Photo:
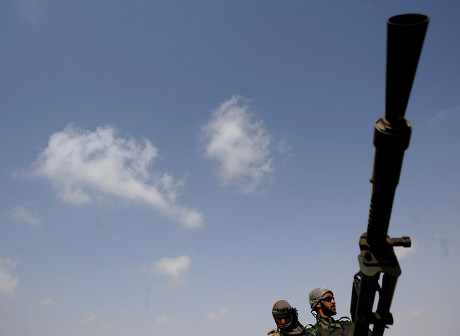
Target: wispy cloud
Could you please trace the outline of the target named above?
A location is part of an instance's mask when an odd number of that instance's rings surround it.
[[[429,123],[431,125],[438,124],[442,122],[450,117],[455,114],[460,112],[460,106],[456,106],[448,108],[438,111],[435,116]]]
[[[15,207],[10,213],[11,218],[17,221],[24,222],[29,225],[29,227],[35,230],[39,230],[41,227],[40,225],[42,221],[42,219],[40,216],[28,209],[24,206],[20,205],[20,206]]]
[[[438,242],[440,247],[442,251],[442,254],[444,258],[448,258],[450,254],[450,245],[448,239],[447,239],[443,236],[439,234],[435,234],[434,237],[437,242]]]
[[[48,298],[46,299],[45,299],[39,304],[43,307],[47,307],[53,304],[54,303],[52,299]]]
[[[33,24],[37,24],[41,20],[43,16],[42,12],[39,7],[39,1],[35,0],[11,0],[11,1],[16,7],[21,15],[29,22]]]
[[[92,328],[93,329],[109,329],[111,326],[110,322],[108,322],[106,317],[102,315],[94,314],[90,314],[79,319],[78,321],[81,325]]]
[[[207,315],[207,320],[212,321],[216,321],[222,318],[222,316],[230,311],[232,309],[228,306],[224,307],[219,311],[217,312],[209,312]]]
[[[116,137],[117,129],[107,126],[98,128],[94,131],[85,130],[69,125],[63,131],[51,134],[47,148],[42,151],[32,166],[32,174],[43,177],[49,180],[58,192],[63,201],[76,204],[87,203],[103,195],[115,196],[121,199],[137,201],[149,204],[161,214],[180,222],[185,228],[193,229],[201,226],[203,221],[203,214],[195,210],[179,205],[177,199],[180,190],[184,184],[184,180],[176,180],[168,174],[163,174],[149,170],[150,165],[158,156],[158,150],[146,139],[142,144],[131,138]]]
[[[154,328],[163,327],[168,325],[172,323],[172,319],[173,320],[171,316],[164,315],[160,315],[154,320],[153,325]]]
[[[191,257],[184,255],[177,258],[163,258],[155,263],[150,270],[159,275],[163,275],[169,277],[169,284],[170,288],[178,286],[182,286],[187,284],[186,276],[189,271],[191,267]]]
[[[34,333],[40,332],[46,330],[47,328],[45,326],[41,325],[33,324],[29,324],[27,328],[28,328],[28,330]]]
[[[421,318],[423,315],[423,311],[421,310],[416,310],[406,313],[395,313],[395,318],[402,321],[407,320],[412,320]]]
[[[19,285],[19,279],[12,275],[11,270],[16,267],[16,263],[9,259],[8,258],[0,257],[0,296],[4,296],[10,298],[14,297],[16,293],[16,289]]]
[[[250,114],[246,105],[242,104],[240,96],[233,96],[232,98],[224,102],[213,112],[209,121],[201,129],[205,144],[205,156],[217,161],[219,177],[222,185],[232,184],[238,186],[245,193],[253,192],[273,171],[273,159],[271,153],[272,140],[261,120],[255,120]]]

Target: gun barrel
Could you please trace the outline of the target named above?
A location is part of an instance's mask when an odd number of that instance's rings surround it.
[[[386,239],[396,187],[399,181],[404,152],[408,148],[411,134],[411,124],[404,117],[428,25],[429,19],[426,15],[418,14],[404,14],[391,17],[387,23],[387,56],[385,116],[379,119],[375,125],[374,142],[376,148],[372,180],[373,187],[368,225],[368,241],[370,245],[383,245]]]
[[[423,44],[429,21],[428,16],[421,14],[404,14],[391,17],[387,22],[387,57],[386,80],[386,98],[385,117],[389,122],[393,122],[400,118],[404,117]]]

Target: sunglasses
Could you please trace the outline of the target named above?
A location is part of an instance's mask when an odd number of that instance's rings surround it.
[[[333,296],[324,296],[326,297],[322,297],[320,300],[327,302],[330,302],[335,299],[334,298]]]

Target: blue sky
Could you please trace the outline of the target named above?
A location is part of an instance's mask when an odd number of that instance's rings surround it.
[[[431,19],[406,115],[413,125],[413,135],[405,157],[389,230],[391,237],[411,236],[414,247],[398,251],[402,270],[392,308],[396,323],[384,334],[392,336],[453,334],[460,275],[458,270],[460,225],[459,197],[460,47],[460,5],[454,0],[427,1],[359,0],[347,1],[279,0],[224,1],[194,0],[87,1],[11,0],[0,3],[0,109],[1,188],[0,193],[0,334],[5,336],[160,335],[234,335],[263,335],[275,326],[270,311],[274,301],[285,299],[298,308],[302,324],[314,322],[308,307],[308,291],[321,285],[334,290],[340,316],[349,315],[351,284],[358,267],[359,237],[367,228],[374,149],[372,142],[374,123],[384,113],[386,38],[386,20],[393,15],[416,12],[428,15]]]

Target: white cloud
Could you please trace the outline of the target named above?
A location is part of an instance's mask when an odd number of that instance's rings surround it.
[[[210,121],[202,127],[202,134],[205,140],[205,153],[206,157],[217,161],[220,180],[223,185],[233,184],[238,186],[240,190],[246,193],[253,192],[260,183],[269,177],[273,170],[273,159],[271,155],[271,139],[265,128],[261,120],[253,120],[248,112],[247,106],[240,104],[241,97],[234,96],[229,100],[224,102],[213,112]]]
[[[186,276],[191,267],[191,257],[184,255],[177,258],[163,258],[157,262],[153,265],[151,270],[157,274],[166,276],[170,279],[169,287],[182,286],[187,284]]]
[[[165,315],[161,315],[157,317],[153,323],[154,328],[166,326],[170,324],[172,321],[172,317]]]
[[[209,312],[207,315],[207,320],[213,321],[217,321],[218,320],[225,314],[230,311],[230,307],[228,306],[224,307],[219,311],[217,312]]]
[[[41,302],[41,306],[43,307],[47,307],[53,304],[54,303],[52,299],[48,298],[46,299],[45,299]]]
[[[42,218],[36,214],[27,209],[26,207],[22,206],[18,206],[12,210],[10,214],[12,219],[16,220],[17,221],[24,222],[28,224],[30,228],[37,230],[38,230],[42,227],[40,225],[42,221]]]
[[[93,314],[80,318],[79,322],[80,324],[93,329],[107,329],[111,327],[111,325],[104,316],[95,314]]]
[[[149,204],[161,214],[180,222],[185,227],[191,229],[202,226],[203,216],[201,212],[179,205],[176,200],[180,190],[185,183],[181,180],[176,181],[169,175],[149,171],[149,167],[158,155],[158,150],[146,139],[142,144],[131,138],[127,139],[116,136],[116,129],[108,126],[97,128],[94,132],[80,129],[69,125],[63,131],[51,134],[47,148],[42,151],[33,165],[32,174],[47,178],[58,192],[63,201],[76,204],[87,203],[101,195],[108,195]]]
[[[11,273],[11,269],[17,265],[13,261],[7,258],[0,257],[0,295],[10,298],[14,297],[16,293],[16,289],[19,285],[19,281],[17,277],[13,276]]]

